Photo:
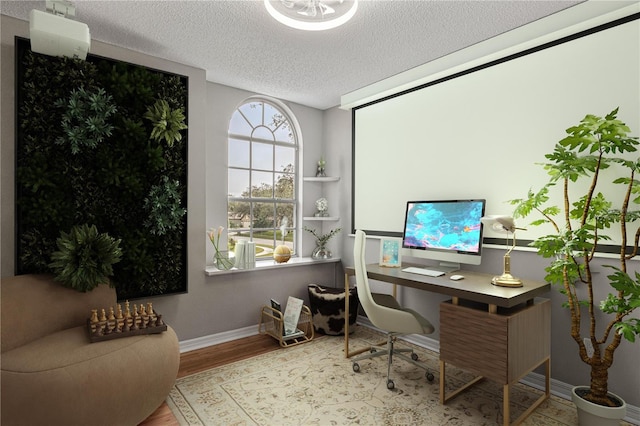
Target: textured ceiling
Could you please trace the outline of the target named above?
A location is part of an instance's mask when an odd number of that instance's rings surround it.
[[[252,0],[217,1],[99,1],[76,0],[76,19],[89,25],[92,39],[207,70],[207,80],[324,110],[339,104],[342,95],[557,12],[580,2],[567,0],[555,1],[488,1],[484,0],[458,1],[429,0],[411,1],[362,0],[354,18],[344,26],[323,32],[305,32],[284,26],[268,16],[262,1]],[[45,10],[45,1],[9,1],[1,0],[0,13],[28,21],[30,9]]]

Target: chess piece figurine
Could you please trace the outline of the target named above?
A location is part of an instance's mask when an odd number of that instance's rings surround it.
[[[141,304],[139,309],[140,319],[140,324],[139,328],[142,329],[146,328],[148,323],[148,317],[145,306]]]
[[[139,318],[137,310],[136,305],[134,305],[134,310],[132,318],[132,321],[131,330],[138,330],[139,328],[138,326]]]

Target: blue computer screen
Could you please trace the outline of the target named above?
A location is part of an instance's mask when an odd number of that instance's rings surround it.
[[[403,240],[403,247],[417,249],[437,249],[469,253],[479,253],[481,248],[482,228],[481,219],[484,213],[485,200],[450,200],[445,201],[411,201],[407,203]]]

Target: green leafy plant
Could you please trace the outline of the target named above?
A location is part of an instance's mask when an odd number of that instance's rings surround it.
[[[167,101],[161,99],[156,101],[154,105],[148,108],[143,117],[151,121],[153,125],[153,129],[151,133],[151,138],[155,140],[160,140],[164,139],[169,147],[173,146],[175,141],[180,141],[182,138],[180,131],[188,128],[184,122],[185,118],[182,108],[171,109]]]
[[[120,261],[122,254],[120,247],[120,240],[116,240],[105,233],[100,234],[94,225],[84,225],[74,226],[69,233],[61,232],[61,236],[57,240],[58,251],[52,253],[52,261],[49,265],[56,275],[54,279],[66,286],[81,292],[91,291],[100,284],[106,283],[112,285],[108,278],[113,275],[112,265]]]
[[[61,124],[65,135],[56,138],[56,143],[61,145],[66,143],[70,144],[72,155],[80,152],[82,147],[94,148],[107,137],[111,135],[113,127],[108,121],[110,116],[116,112],[116,108],[112,101],[112,97],[106,94],[105,90],[100,88],[95,91],[88,91],[81,87],[72,91],[68,99],[59,98],[56,102],[56,107],[64,109]]]
[[[529,191],[526,198],[510,201],[515,206],[514,217],[525,217],[534,211],[542,216],[531,225],[551,224],[555,232],[537,239],[530,244],[537,249],[540,255],[551,260],[545,279],[559,288],[566,298],[564,306],[570,310],[571,322],[570,335],[577,344],[580,359],[591,367],[590,390],[583,398],[600,405],[615,406],[608,394],[608,370],[613,363],[615,353],[623,338],[633,343],[640,332],[640,319],[630,317],[631,312],[640,307],[640,273],[627,273],[627,262],[638,254],[639,229],[636,222],[640,217],[637,207],[640,202],[640,181],[636,178],[640,165],[640,159],[629,160],[624,154],[636,152],[639,138],[628,136],[630,129],[617,118],[617,108],[603,118],[589,114],[577,125],[567,129],[567,136],[557,143],[552,153],[545,155],[548,161],[543,165],[550,178],[538,192]],[[604,280],[594,275],[591,263],[601,242],[612,239],[604,230],[615,229],[622,241],[616,265],[605,265],[614,271]],[[608,283],[614,291],[599,303],[594,298],[594,287]],[[604,193],[598,191],[600,181],[613,175],[612,182],[621,190]],[[548,205],[550,191],[558,185],[562,195],[562,206]],[[598,306],[608,316],[601,332],[596,326]],[[593,347],[593,354],[589,353],[583,339],[583,330],[588,330],[586,337]],[[632,238],[628,238],[628,226],[633,223],[636,229]],[[587,190],[580,197],[574,198],[578,188],[584,188],[585,181]],[[615,207],[612,200],[623,200]]]
[[[186,209],[181,207],[180,186],[180,182],[170,180],[164,175],[161,185],[154,185],[151,189],[148,196],[144,200],[145,209],[149,212],[149,217],[145,222],[145,226],[149,228],[150,232],[155,235],[164,235],[167,231],[177,229],[182,222],[182,218],[186,213]]]
[[[341,231],[341,228],[336,228],[332,230],[327,234],[325,234],[321,235],[317,233],[315,229],[307,228],[309,227],[304,226],[304,230],[311,233],[316,239],[317,240],[316,242],[318,246],[325,246],[328,241],[334,236]]]

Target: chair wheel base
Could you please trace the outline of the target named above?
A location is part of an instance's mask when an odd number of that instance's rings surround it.
[[[387,383],[387,389],[392,390],[395,388],[395,382],[394,384],[393,380],[388,380]]]
[[[353,363],[352,368],[354,372],[358,372],[360,371],[360,367],[358,363]]]
[[[426,372],[425,377],[426,375],[426,377],[429,382],[433,382],[435,377],[434,378],[434,374],[430,372]]]

